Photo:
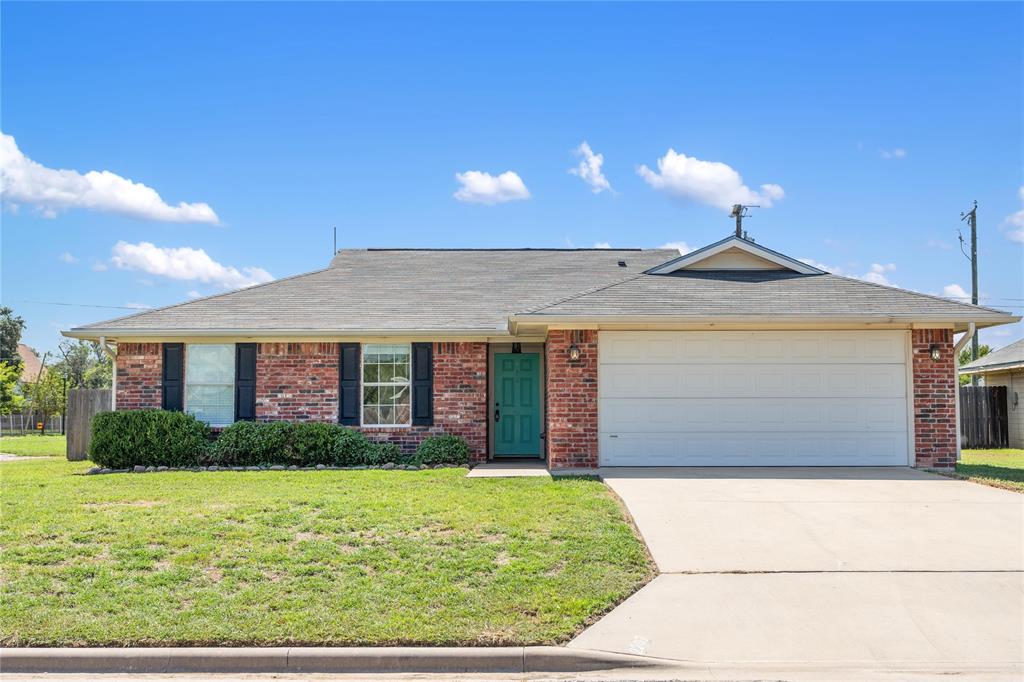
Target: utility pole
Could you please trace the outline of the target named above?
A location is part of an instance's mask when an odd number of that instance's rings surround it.
[[[977,306],[979,301],[978,290],[977,234],[977,203],[975,199],[970,210],[965,213],[961,213],[961,221],[967,220],[971,230],[969,259],[971,263],[972,273],[972,304]],[[972,361],[978,360],[979,348],[978,336],[976,332],[972,339]],[[971,374],[971,380],[972,386],[977,386],[978,379],[976,374]],[[963,238],[961,234],[961,248],[963,251]]]
[[[743,218],[749,216],[748,208],[756,208],[760,206],[756,205],[750,205],[734,204],[729,217],[735,217],[736,226],[735,231],[735,237],[743,239],[747,239],[747,235],[742,228],[742,222]]]

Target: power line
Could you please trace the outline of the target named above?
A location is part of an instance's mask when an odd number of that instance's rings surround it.
[[[132,310],[142,310],[146,308],[130,306],[123,306],[88,304],[62,302],[42,301],[22,300],[15,303],[50,305],[72,307],[79,307],[98,308]]]

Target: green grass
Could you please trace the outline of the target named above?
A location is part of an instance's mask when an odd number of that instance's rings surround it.
[[[0,437],[0,453],[24,456],[66,456],[66,437],[62,435],[40,435],[6,436]]]
[[[508,645],[562,642],[641,586],[654,574],[646,553],[611,493],[597,480],[467,479],[462,469],[403,472],[375,471],[166,473],[76,476],[92,463],[36,460],[0,463],[0,571],[0,642],[5,645],[397,645]]]
[[[956,473],[978,482],[1018,491],[1024,493],[1024,449],[976,450],[965,450],[961,454],[961,462],[957,464]]]

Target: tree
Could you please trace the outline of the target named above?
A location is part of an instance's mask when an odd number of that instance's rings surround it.
[[[39,380],[27,388],[27,394],[30,408],[37,418],[45,424],[52,415],[63,413],[66,400],[63,377],[56,371],[49,369],[43,372]]]
[[[98,343],[79,340],[65,340],[58,346],[62,359],[53,365],[52,369],[60,374],[67,382],[67,388],[109,388],[112,383],[112,362]]]
[[[12,308],[3,305],[0,309],[0,362],[5,362],[15,367],[20,371],[23,362],[18,352],[18,345],[25,327],[25,321],[20,316],[15,316]]]
[[[964,366],[972,361],[971,347],[964,347],[959,354],[958,362],[960,367]],[[979,358],[983,357],[991,351],[990,345],[984,344],[979,346],[978,354]],[[966,385],[970,383],[971,379],[970,375],[959,375],[959,385]]]
[[[16,367],[6,362],[0,362],[0,414],[10,414],[14,412],[20,411],[24,403],[24,398],[17,391],[17,386],[20,376],[20,370]]]

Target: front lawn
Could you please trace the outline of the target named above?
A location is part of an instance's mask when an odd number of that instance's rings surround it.
[[[961,462],[956,465],[956,472],[970,480],[1024,492],[1024,449],[976,450],[965,450],[961,451]]]
[[[24,456],[66,456],[66,435],[37,435],[9,436],[5,435],[0,438],[0,453]]]
[[[612,495],[597,480],[466,479],[465,470],[169,473],[76,476],[92,463],[37,460],[0,463],[2,514],[0,521],[0,641],[7,646],[312,644],[317,645],[507,645],[562,642],[638,588],[654,574],[646,553]]]

